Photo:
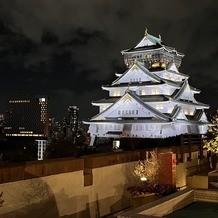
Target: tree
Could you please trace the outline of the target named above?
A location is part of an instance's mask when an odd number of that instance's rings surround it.
[[[141,177],[139,178],[143,181],[147,181],[151,184],[156,184],[158,181],[158,175],[159,163],[156,151],[151,151],[150,154],[150,158],[147,159],[142,161],[140,159],[139,161],[135,168],[134,172],[136,176]]]
[[[54,139],[52,140],[51,145],[48,146],[46,150],[46,158],[60,158],[69,157],[73,157],[75,153],[75,145],[72,140],[67,138],[61,137],[62,138]]]
[[[213,125],[209,126],[208,130],[209,132],[210,134],[211,132],[211,137],[208,139],[203,141],[204,145],[203,148],[204,148],[208,149],[206,150],[213,153],[218,154],[218,109],[217,112],[214,116],[213,115],[211,121]]]

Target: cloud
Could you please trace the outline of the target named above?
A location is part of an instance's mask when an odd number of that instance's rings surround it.
[[[53,109],[52,111],[52,115],[53,115],[60,120],[63,118],[63,115],[67,116],[67,110],[68,106],[79,105],[80,113],[79,111],[79,116],[80,120],[85,120],[85,119],[93,117],[94,115],[98,113],[98,108],[93,106],[91,106],[91,102],[97,99],[101,98],[106,97],[106,93],[102,92],[100,94],[99,89],[99,88],[92,90],[88,90],[85,92],[79,95],[74,92],[74,91],[67,89],[60,89],[52,91],[51,95],[50,96],[50,104]],[[56,103],[61,101],[61,104]],[[60,115],[58,117],[57,114],[58,114]]]
[[[0,0],[0,68],[4,84],[0,89],[2,96],[8,92],[15,92],[22,89],[29,91],[51,95],[52,108],[57,116],[61,116],[67,105],[73,102],[81,108],[81,113],[85,116],[90,113],[92,107],[88,100],[97,100],[105,94],[101,89],[101,85],[108,84],[115,80],[114,72],[118,71],[122,73],[125,69],[123,58],[119,52],[123,49],[133,47],[143,36],[146,26],[151,34],[156,35],[161,34],[163,41],[168,45],[174,47],[179,51],[184,53],[185,57],[180,69],[181,72],[190,75],[190,82],[192,86],[202,89],[207,94],[201,94],[203,102],[208,103],[206,95],[213,95],[217,89],[214,81],[218,80],[217,68],[216,64],[218,45],[217,41],[218,25],[216,21],[218,17],[218,5],[216,0],[200,1],[166,0],[167,1],[158,0],[149,1],[141,0],[134,1],[126,0],[113,0],[109,1],[95,0],[91,1],[87,0],[76,1],[68,0]],[[88,105],[83,110],[84,104]],[[6,89],[9,85],[11,90]],[[210,103],[214,104],[211,99]]]

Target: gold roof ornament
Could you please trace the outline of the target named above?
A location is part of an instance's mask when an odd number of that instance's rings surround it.
[[[148,34],[148,29],[146,28],[145,30],[145,34],[143,35],[147,36]]]
[[[134,65],[135,64],[137,63],[137,59],[135,58],[133,61]]]
[[[127,101],[127,102],[131,102],[132,101],[132,97],[128,94],[129,95],[124,96],[122,100],[123,102],[123,103]],[[127,91],[126,93],[128,93]]]
[[[159,38],[161,41],[161,35],[159,33]]]

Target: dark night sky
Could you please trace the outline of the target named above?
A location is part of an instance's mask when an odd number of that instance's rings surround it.
[[[211,108],[208,112],[214,112],[218,107],[218,74],[217,70],[218,56],[218,0],[191,0],[187,1],[181,0],[135,0],[112,0],[108,1],[98,0],[82,0],[78,1],[68,0],[0,0],[0,71],[1,75],[0,96],[0,112],[4,112],[4,100],[6,96],[22,92],[30,92],[34,94],[43,94],[50,97],[50,115],[60,120],[65,116],[69,105],[77,105],[80,109],[80,119],[87,119],[97,114],[97,108],[91,105],[92,101],[106,97],[108,93],[100,88],[104,85],[109,84],[116,79],[114,74],[126,70],[120,50],[132,47],[143,37],[145,28],[148,28],[149,33],[157,36],[160,34],[164,43],[175,48],[186,55],[179,71],[190,76],[189,83],[193,86],[201,90],[201,94],[196,96],[197,100],[209,104]]]

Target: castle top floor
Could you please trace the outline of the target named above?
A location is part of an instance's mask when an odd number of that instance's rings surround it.
[[[175,48],[170,47],[166,45],[162,42],[161,36],[157,37],[154,36],[148,33],[147,29],[146,28],[144,36],[138,44],[130,49],[122,50],[121,53],[124,57],[124,61],[128,68],[129,67],[134,63],[134,59],[144,63],[145,67],[149,69],[161,68],[166,69],[172,62],[176,64],[177,69],[180,67],[184,54],[177,52]]]

